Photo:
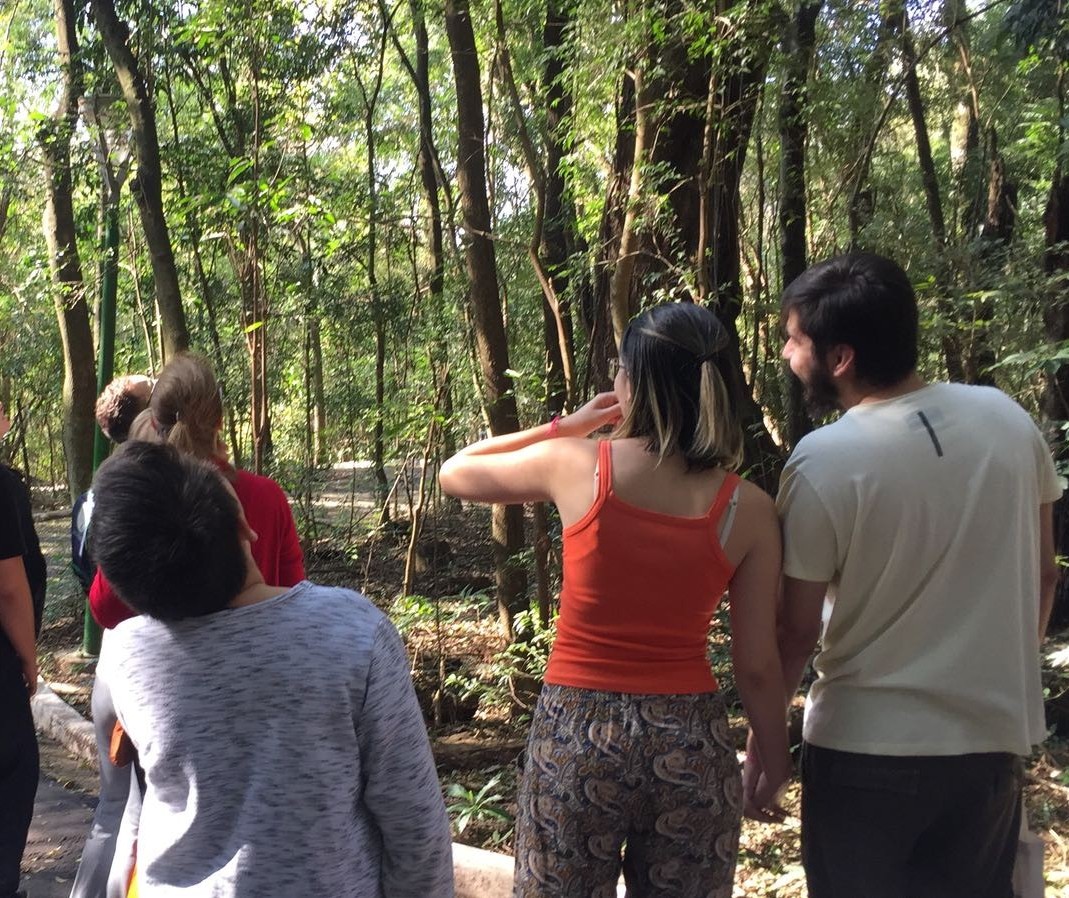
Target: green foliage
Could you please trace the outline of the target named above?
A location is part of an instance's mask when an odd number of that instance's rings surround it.
[[[472,822],[511,824],[512,818],[503,807],[505,797],[498,791],[501,787],[501,773],[491,778],[476,791],[458,783],[451,783],[446,787],[447,807],[458,835],[463,833]]]
[[[543,627],[536,612],[526,611],[516,615],[514,622],[517,639],[495,656],[493,678],[501,688],[506,689],[511,679],[518,678],[533,679],[539,681],[543,679],[550,652],[556,633],[555,620],[548,626]]]

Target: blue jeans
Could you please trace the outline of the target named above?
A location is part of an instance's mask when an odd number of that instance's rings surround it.
[[[856,754],[804,744],[802,758],[802,851],[810,898],[1012,898],[1011,882],[1019,830],[1023,768],[1020,758],[1006,753],[906,757]]]
[[[134,764],[118,768],[110,762],[109,751],[112,733],[117,717],[112,701],[110,687],[99,674],[94,679],[92,695],[92,710],[97,740],[100,769],[99,799],[90,831],[85,843],[69,898],[125,898],[129,877],[134,861],[134,851],[141,804],[141,791],[138,785]]]

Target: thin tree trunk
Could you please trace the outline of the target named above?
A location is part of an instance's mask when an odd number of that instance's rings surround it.
[[[947,237],[939,184],[933,159],[916,65],[915,52],[907,18],[903,14],[902,25],[902,37],[905,56],[905,89],[917,147],[918,161],[932,235],[938,248],[942,250],[946,244]]]
[[[326,418],[324,373],[321,328],[317,304],[310,311],[308,318],[308,335],[311,357],[312,414],[313,462],[317,467],[324,463],[325,456]]]
[[[410,531],[403,578],[402,595],[411,594],[415,571],[415,564],[418,551],[418,545],[426,515],[428,500],[428,477],[432,458],[439,442],[439,415],[442,405],[444,389],[448,381],[443,376],[439,381],[440,385],[434,403],[435,414],[431,416],[431,420],[428,426],[421,461],[421,467],[416,500],[412,510]]]
[[[576,11],[572,0],[548,0],[543,38],[543,50],[546,60],[542,78],[546,101],[546,155],[542,227],[539,251],[554,302],[544,295],[543,314],[548,376],[551,388],[547,390],[547,409],[552,414],[558,414],[574,405],[575,388],[574,331],[572,319],[568,264],[579,240],[575,209],[569,194],[563,162],[566,156],[572,117],[573,98],[568,84],[566,62],[570,59],[565,37]],[[558,354],[561,362],[560,380],[555,391],[552,367]],[[559,352],[553,352],[554,341],[559,345]]]
[[[949,234],[955,234],[959,243],[968,244],[977,237],[984,218],[985,200],[984,155],[980,137],[980,112],[978,87],[973,76],[969,34],[965,18],[966,8],[963,0],[944,0],[944,20],[949,33],[949,49],[951,56],[949,77],[951,88],[957,95],[955,103],[954,123],[951,129],[951,153],[956,195],[952,210],[955,226],[949,229]]]
[[[851,173],[848,213],[851,251],[860,249],[860,233],[871,220],[875,210],[873,193],[867,186],[874,146],[869,145],[869,135],[878,121],[878,108],[883,92],[889,64],[889,46],[901,18],[898,0],[881,0],[881,12],[875,47],[866,64],[860,85],[864,92],[863,100],[851,117],[850,131],[857,142],[860,155]]]
[[[925,114],[916,67],[916,56],[907,15],[903,11],[901,21],[905,69],[904,77],[907,102],[912,120],[918,161],[932,236],[938,255],[936,281],[941,297],[938,305],[944,321],[941,341],[948,374],[952,381],[964,381],[966,377],[961,341],[958,331],[958,317],[945,267],[944,253],[947,245],[947,235],[940,189],[932,154]]]
[[[636,262],[641,245],[638,222],[646,157],[653,139],[651,116],[652,97],[647,89],[646,76],[639,62],[631,74],[634,85],[634,137],[629,186],[625,206],[616,265],[612,275],[609,296],[614,339],[618,348],[629,322],[638,309],[638,297],[634,287]]]
[[[162,190],[162,172],[155,114],[147,84],[128,45],[129,29],[117,16],[113,0],[91,0],[97,26],[116,73],[127,107],[138,160],[136,180],[130,185],[141,216],[154,277],[156,296],[160,311],[165,355],[169,357],[189,346],[189,339],[174,256],[163,207]]]
[[[741,207],[741,183],[746,154],[772,48],[765,34],[742,33],[734,36],[725,53],[711,64],[722,67],[717,78],[706,78],[716,95],[714,107],[717,123],[709,184],[702,186],[710,195],[700,204],[691,199],[689,204],[703,209],[711,219],[706,226],[711,238],[709,259],[696,260],[709,267],[708,281],[717,303],[717,312],[729,334],[728,352],[731,370],[728,387],[744,433],[744,464],[749,470],[751,479],[770,492],[775,490],[783,457],[764,424],[764,414],[743,372],[740,338],[737,321],[742,305],[740,229]],[[677,228],[686,240],[697,228],[686,228],[683,218]],[[676,200],[679,210],[687,208],[685,195]],[[693,253],[694,244],[688,243],[688,249]]]
[[[537,152],[524,115],[522,103],[512,69],[501,2],[495,2],[498,46],[496,69],[508,95],[529,180],[536,197],[535,220],[528,253],[543,293],[543,328],[547,405],[558,413],[569,407],[574,383],[574,362],[570,317],[558,291],[559,283],[554,285],[543,259],[547,190],[547,175]],[[557,265],[558,275],[567,257],[566,249]],[[554,198],[559,206],[561,198],[559,194]],[[559,175],[554,181],[561,183]]]
[[[493,435],[517,431],[518,413],[510,370],[508,347],[504,328],[486,189],[482,95],[477,53],[467,0],[445,0],[445,18],[456,84],[459,141],[457,163],[457,176],[465,230],[465,259],[469,285],[469,299],[482,378],[482,398]],[[494,544],[498,613],[507,640],[514,639],[513,617],[526,606],[524,571],[517,557],[523,547],[523,507],[495,505],[492,510],[492,536]]]
[[[79,99],[83,91],[82,68],[77,41],[74,0],[53,0],[62,84],[60,100],[50,121],[41,128],[38,137],[42,146],[47,188],[44,228],[54,286],[55,303],[64,355],[63,435],[68,485],[72,501],[89,487],[92,476],[92,455],[96,390],[93,341],[77,242],[69,143],[77,120]]]
[[[389,24],[384,20],[379,46],[374,80],[370,89],[365,85],[360,73],[360,64],[354,66],[354,73],[363,98],[367,170],[368,208],[367,273],[375,338],[375,418],[373,428],[373,468],[380,511],[379,524],[384,524],[390,521],[389,507],[385,499],[389,491],[389,482],[386,474],[384,453],[386,329],[385,315],[379,290],[377,271],[378,199],[374,122],[375,112],[384,74],[385,49],[387,44]]]
[[[1069,172],[1060,160],[1055,166],[1044,215],[1046,249],[1043,261],[1044,272],[1049,278],[1048,296],[1044,314],[1046,337],[1054,346],[1069,341],[1069,305],[1066,301],[1064,286],[1056,286],[1055,279],[1069,277]],[[1069,459],[1069,443],[1062,428],[1069,419],[1069,365],[1063,364],[1047,374],[1043,400],[1043,414],[1048,424],[1048,437],[1058,463],[1065,464]],[[1062,59],[1058,74],[1058,160],[1064,159],[1068,143],[1063,122],[1066,114],[1066,79],[1069,74],[1069,61]],[[1055,547],[1059,555],[1069,555],[1069,495],[1065,495],[1055,505],[1054,514]],[[1069,580],[1063,577],[1059,584],[1051,620],[1051,632],[1060,632],[1069,626]]]
[[[806,223],[807,215],[806,180],[806,144],[808,128],[806,86],[815,48],[815,27],[824,0],[803,0],[793,20],[789,25],[784,44],[786,71],[780,98],[779,125],[781,151],[779,220],[780,224],[781,284],[784,289],[805,270],[807,263]],[[787,434],[791,448],[813,428],[803,403],[801,382],[791,373],[788,377]]]

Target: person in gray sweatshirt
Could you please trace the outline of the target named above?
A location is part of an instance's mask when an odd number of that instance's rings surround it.
[[[119,721],[140,755],[146,785],[137,852],[137,885],[142,898],[180,895],[219,898],[294,898],[306,895],[358,898],[451,898],[453,885],[450,831],[432,756],[401,640],[387,617],[358,592],[303,582],[291,588],[267,587],[250,555],[249,542],[254,539],[232,489],[215,470],[164,445],[130,442],[97,473],[91,550],[111,585],[138,614],[107,633],[99,662],[108,676]]]

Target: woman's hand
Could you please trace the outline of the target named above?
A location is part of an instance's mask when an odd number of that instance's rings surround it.
[[[606,425],[615,423],[621,419],[622,412],[616,392],[609,391],[599,394],[573,413],[561,418],[557,430],[557,435],[563,436],[584,438]]]
[[[20,659],[23,676],[28,691],[31,696],[36,693],[38,686],[38,669],[36,655]]]
[[[758,756],[754,737],[752,731],[748,737],[745,763],[743,770],[744,816],[760,822],[773,823],[782,823],[787,813],[781,805],[783,794],[793,774],[793,762],[789,754],[777,762],[775,772],[764,769]]]

